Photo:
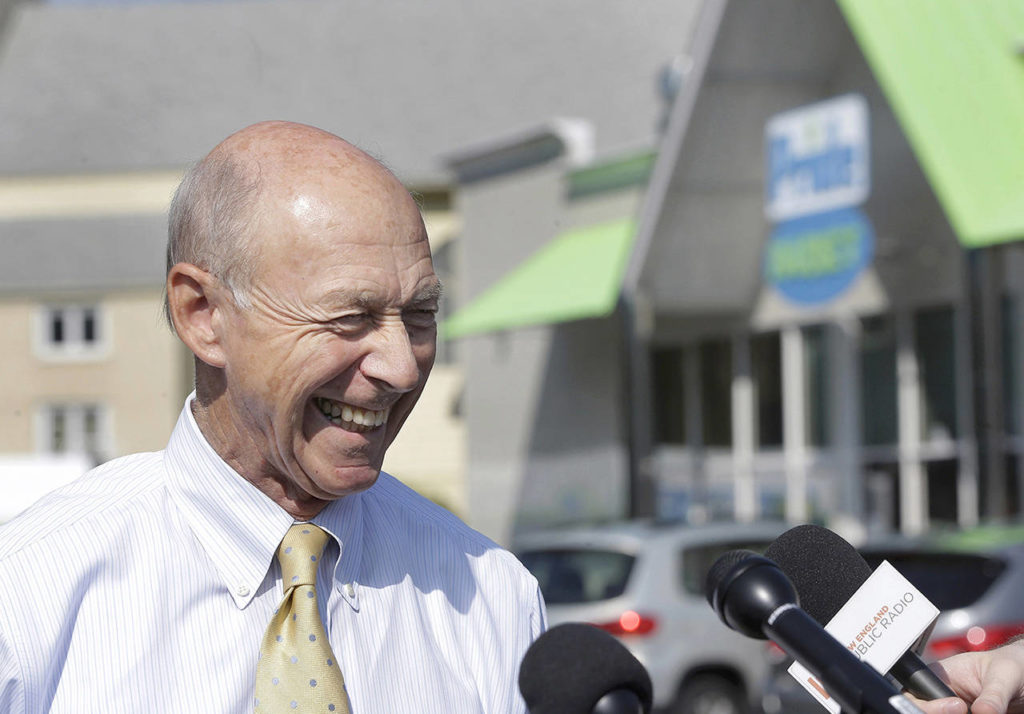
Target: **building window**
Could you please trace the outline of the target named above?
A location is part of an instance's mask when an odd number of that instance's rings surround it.
[[[103,406],[95,403],[84,404],[49,404],[42,407],[39,413],[37,432],[37,449],[42,452],[59,454],[68,453],[86,453],[98,464],[109,454],[109,414]]]
[[[759,447],[781,447],[783,443],[782,367],[780,332],[772,332],[751,336],[751,367],[753,382],[756,391],[757,443]]]
[[[1017,332],[1017,326],[1020,322],[1020,298],[1006,294],[1002,299],[1000,309],[1001,344],[1003,349],[1002,356],[1002,377],[1005,388],[1004,421],[1007,434],[1018,435],[1022,434],[1020,413],[1021,391],[1019,359],[1021,355],[1022,338]]]
[[[947,441],[958,436],[956,413],[956,375],[953,309],[949,306],[918,311],[914,316],[915,350],[919,365],[922,385],[921,392],[922,440],[927,441]]]
[[[894,445],[898,442],[898,425],[896,363],[896,342],[894,321],[891,315],[864,318],[862,328],[859,357],[861,374],[861,421],[864,444],[871,446]]]
[[[702,343],[698,349],[700,365],[700,392],[702,439],[704,445],[710,447],[730,447],[732,443],[732,400],[731,395],[733,376],[732,350],[730,340],[722,339]]]
[[[108,344],[109,326],[104,324],[102,311],[97,304],[78,304],[76,305],[46,305],[41,308],[38,315],[35,345],[39,356],[45,359],[95,359],[105,355]]]
[[[685,406],[684,354],[682,348],[658,348],[652,352],[653,391],[652,398],[656,443],[683,445],[686,440]]]
[[[823,325],[803,327],[805,391],[806,406],[805,413],[805,433],[809,446],[825,447],[829,439],[830,407],[828,395],[828,373],[827,366],[829,362],[828,337],[827,328]]]

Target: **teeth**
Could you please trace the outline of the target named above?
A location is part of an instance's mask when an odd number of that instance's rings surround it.
[[[318,409],[332,422],[355,431],[365,431],[384,424],[387,420],[388,410],[367,410],[318,396],[314,402]]]

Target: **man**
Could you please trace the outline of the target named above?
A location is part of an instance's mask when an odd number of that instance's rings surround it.
[[[165,451],[116,459],[50,496],[0,530],[0,712],[236,712],[323,711],[386,714],[415,711],[523,712],[515,681],[521,655],[546,624],[537,583],[511,555],[380,471],[383,457],[420,395],[434,358],[439,287],[418,207],[403,186],[381,164],[337,137],[305,125],[273,122],[248,127],[224,141],[185,176],[171,206],[166,309],[179,336],[195,355],[196,384]]]

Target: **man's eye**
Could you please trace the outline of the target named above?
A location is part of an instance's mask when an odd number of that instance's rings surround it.
[[[353,313],[335,318],[332,322],[338,327],[351,329],[361,327],[371,318],[367,313]]]
[[[409,323],[418,326],[429,326],[434,324],[436,320],[436,310],[432,309],[418,309],[416,310],[410,310],[405,312],[405,320]]]

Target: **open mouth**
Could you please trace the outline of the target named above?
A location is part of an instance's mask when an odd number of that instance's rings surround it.
[[[389,409],[381,410],[371,410],[365,409],[322,397],[314,397],[313,402],[319,411],[332,423],[346,430],[359,433],[370,431],[386,423]]]

